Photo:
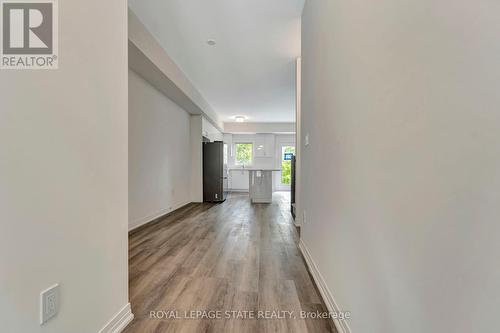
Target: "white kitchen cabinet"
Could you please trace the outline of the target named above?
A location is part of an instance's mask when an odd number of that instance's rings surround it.
[[[262,135],[258,135],[255,141],[255,156],[258,157],[265,157],[266,155],[266,146],[265,137]]]
[[[258,157],[273,157],[274,153],[274,135],[270,134],[258,134],[255,140],[255,156]]]
[[[249,169],[249,195],[252,203],[272,203],[272,173],[276,171],[281,171],[278,169]]]
[[[266,134],[265,144],[266,156],[271,158],[274,157],[275,151],[275,135],[271,134]]]

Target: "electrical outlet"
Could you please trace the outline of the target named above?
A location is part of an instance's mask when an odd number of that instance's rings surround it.
[[[40,293],[40,325],[44,324],[58,313],[59,309],[59,284],[56,284],[51,287],[45,290]]]

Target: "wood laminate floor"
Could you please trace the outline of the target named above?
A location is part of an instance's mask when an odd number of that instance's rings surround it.
[[[147,226],[130,235],[129,248],[130,298],[135,318],[124,333],[177,332],[189,333],[208,332],[220,333],[313,332],[336,332],[328,319],[302,319],[299,311],[326,311],[316,290],[297,246],[298,238],[289,210],[289,193],[278,192],[273,195],[273,204],[251,204],[247,194],[232,193],[223,204],[192,204],[156,223]],[[156,316],[176,316],[176,318],[164,319],[151,318],[152,310]],[[206,315],[218,316],[223,319],[204,319]],[[197,316],[189,311],[200,311]],[[276,315],[286,317],[277,320]]]

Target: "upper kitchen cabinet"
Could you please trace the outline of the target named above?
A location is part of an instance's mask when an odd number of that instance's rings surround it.
[[[275,143],[274,136],[273,134],[257,134],[255,141],[255,156],[258,157],[273,157],[274,155],[274,147]]]

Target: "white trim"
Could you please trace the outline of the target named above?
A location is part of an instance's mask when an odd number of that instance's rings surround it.
[[[296,133],[295,138],[296,144],[295,153],[296,157],[295,172],[295,203],[296,207],[295,226],[302,226],[302,211],[301,188],[302,181],[301,176],[301,167],[302,149],[301,144],[302,140],[301,135],[301,57],[298,57],[296,61],[296,128]]]
[[[228,189],[229,192],[247,193],[249,193],[249,189],[248,188],[246,189]]]
[[[131,309],[130,303],[127,303],[98,333],[121,333],[133,319],[134,315],[132,314]]]
[[[341,310],[338,305],[335,301],[333,295],[330,291],[324,279],[318,269],[305,244],[300,238],[299,247],[314,280],[320,292],[322,298],[329,312],[341,313]],[[334,319],[334,323],[338,332],[341,333],[351,333],[351,330],[346,320]]]
[[[155,213],[139,219],[133,222],[133,227],[129,228],[129,232],[134,230],[150,222],[155,220],[160,217],[176,210],[190,203],[191,203],[191,201],[187,201],[182,203],[181,203],[174,206],[170,208],[163,209]]]

